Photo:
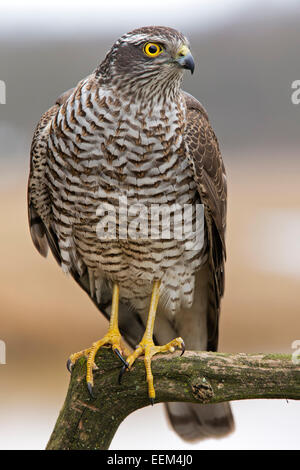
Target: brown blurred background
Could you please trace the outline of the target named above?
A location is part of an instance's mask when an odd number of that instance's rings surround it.
[[[229,194],[227,243],[226,288],[222,309],[219,350],[238,352],[292,352],[291,343],[300,337],[300,188],[299,129],[300,107],[291,102],[292,82],[300,78],[299,52],[300,48],[300,8],[295,1],[186,1],[183,13],[180,2],[154,2],[150,13],[132,1],[124,13],[119,2],[113,2],[102,11],[90,0],[83,11],[76,1],[74,11],[70,12],[63,1],[42,9],[32,1],[27,9],[16,1],[1,5],[0,11],[3,27],[0,32],[0,79],[6,82],[6,104],[0,104],[0,203],[1,207],[0,282],[0,339],[6,342],[6,365],[0,365],[0,448],[44,448],[65,396],[69,378],[64,364],[70,353],[86,347],[104,334],[107,325],[85,293],[63,274],[51,256],[45,261],[33,247],[27,226],[26,197],[30,142],[36,122],[61,92],[71,87],[94,69],[117,37],[135,27],[148,24],[163,24],[178,28],[189,37],[197,66],[195,76],[186,78],[184,88],[198,98],[207,109],[219,140],[228,174]],[[300,416],[300,407],[296,402],[272,401],[247,401],[233,404],[237,425],[235,434],[220,441],[213,440],[193,445],[183,443],[168,429],[161,406],[140,410],[123,423],[112,444],[112,448],[183,448],[299,448],[298,424]],[[149,423],[145,433],[141,432],[145,422]]]

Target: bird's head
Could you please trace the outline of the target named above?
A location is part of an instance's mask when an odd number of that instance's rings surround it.
[[[112,86],[124,92],[133,94],[135,90],[146,97],[160,90],[164,92],[170,93],[180,89],[183,73],[185,69],[190,70],[192,74],[194,70],[194,60],[191,54],[188,40],[179,32],[171,28],[155,26],[150,26],[133,30],[119,38],[108,53],[105,59],[95,72],[103,82],[109,86]]]

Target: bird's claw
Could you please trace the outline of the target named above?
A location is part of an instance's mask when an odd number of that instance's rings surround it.
[[[125,361],[126,363],[122,368],[120,371],[119,375],[118,380],[119,385],[121,385],[121,383],[123,376],[126,371],[127,368],[128,370],[128,366],[129,366],[127,362]]]
[[[185,351],[186,350],[184,341],[182,341],[181,346],[182,351],[180,355],[180,357],[183,356],[183,355]]]
[[[69,372],[71,373],[72,371],[73,364],[71,360],[72,359],[68,359],[67,364],[66,362],[66,366]]]
[[[88,381],[87,386],[88,390],[91,397],[92,398],[93,398],[94,400],[95,396],[93,393],[93,387],[91,383],[89,382]]]
[[[124,359],[120,352],[117,348],[114,348],[113,350],[114,352],[118,357],[126,368],[130,367],[129,366],[128,362]]]

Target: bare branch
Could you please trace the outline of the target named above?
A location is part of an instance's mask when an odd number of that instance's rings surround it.
[[[273,354],[228,354],[190,351],[180,358],[178,353],[154,356],[152,364],[156,393],[156,403],[163,402],[181,401],[195,403],[212,403],[244,399],[273,398],[300,399],[300,368],[291,361],[291,355]],[[122,421],[135,410],[149,405],[144,365],[141,359],[137,360],[131,371],[124,375],[122,385],[117,384],[120,367],[120,363],[109,348],[102,348],[97,355],[96,362],[99,369],[94,372],[94,391],[96,399],[90,397],[85,383],[86,361],[82,357],[74,367],[66,399],[46,449],[108,449],[112,439]]]

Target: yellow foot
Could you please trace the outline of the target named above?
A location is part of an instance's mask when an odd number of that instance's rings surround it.
[[[181,356],[185,350],[184,340],[180,337],[179,337],[162,346],[155,346],[153,340],[146,340],[143,338],[133,353],[128,356],[126,360],[127,364],[124,365],[120,373],[119,380],[120,384],[122,377],[126,370],[129,370],[132,366],[136,359],[142,355],[144,355],[144,361],[146,372],[146,379],[148,383],[148,394],[150,402],[153,406],[154,402],[155,396],[155,391],[153,383],[153,377],[151,369],[151,360],[154,355],[159,353],[170,352],[174,352],[177,347],[182,350]]]
[[[87,371],[86,376],[87,386],[90,393],[94,399],[93,390],[93,370],[97,368],[95,362],[95,357],[97,352],[102,346],[111,344],[112,349],[121,360],[125,367],[129,367],[122,354],[128,355],[128,350],[122,343],[122,339],[119,331],[114,331],[110,330],[103,338],[96,342],[89,348],[73,354],[70,356],[67,362],[67,369],[71,372],[73,366],[78,359],[83,356],[87,357]]]

